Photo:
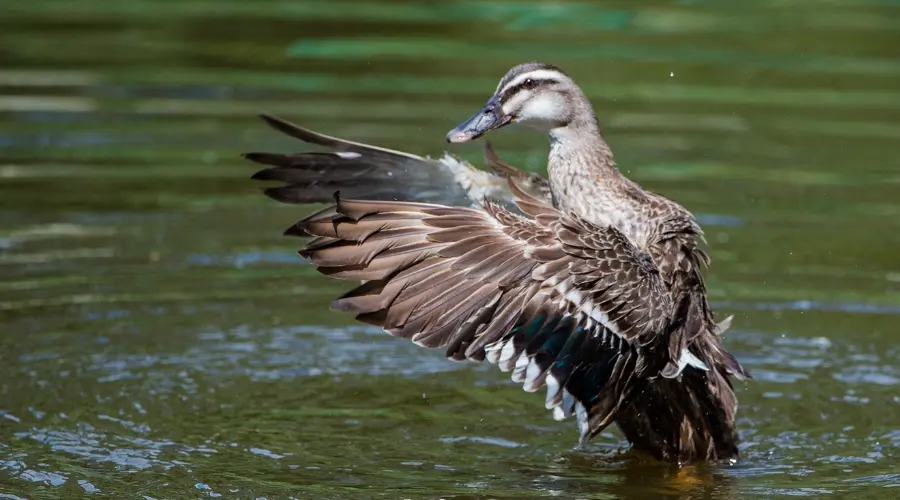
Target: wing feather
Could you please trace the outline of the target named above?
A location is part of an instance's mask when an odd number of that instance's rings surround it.
[[[267,167],[253,175],[254,180],[283,182],[264,191],[271,198],[290,203],[334,203],[286,229],[285,235],[313,237],[300,252],[326,276],[364,282],[334,301],[334,308],[356,314],[356,319],[428,348],[444,347],[448,359],[492,362],[530,393],[546,387],[545,405],[558,420],[574,413],[583,443],[615,420],[631,442],[660,456],[737,455],[733,422],[737,403],[728,376],[750,377],[746,370],[723,348],[720,336],[730,324],[730,318],[716,325],[712,317],[700,268],[709,264],[709,256],[696,246],[704,237],[692,216],[675,203],[656,196],[645,205],[656,232],[645,253],[614,227],[596,225],[552,207],[549,181],[505,163],[486,143],[485,160],[493,172],[483,172],[450,155],[436,160],[319,134],[272,116],[262,117],[278,131],[331,151],[287,154],[249,153],[244,157]]]
[[[597,226],[559,211],[510,182],[510,190],[517,195],[519,214],[486,200],[482,210],[394,200],[359,200],[338,198],[335,206],[318,211],[293,227],[315,238],[300,252],[324,273],[342,279],[372,279],[335,301],[336,309],[357,313],[358,318],[428,348],[446,348],[447,357],[495,362],[530,392],[547,386],[546,404],[559,419],[574,413],[581,414],[582,440],[600,431],[596,424],[607,425],[631,386],[624,369],[658,366],[640,359],[654,338],[665,335],[671,314],[671,300],[656,268],[617,229]]]
[[[477,205],[484,196],[491,196],[510,206],[515,202],[506,185],[506,178],[513,172],[525,182],[532,184],[549,199],[548,183],[544,177],[526,173],[507,164],[509,171],[483,171],[456,157],[446,154],[442,158],[434,159],[330,136],[301,127],[275,116],[264,114],[260,117],[275,130],[301,141],[329,149],[325,152],[286,153],[254,152],[244,154],[245,159],[267,166],[252,177],[257,180],[283,182],[282,186],[265,188],[264,194],[283,203],[305,204],[330,202],[332,193],[339,190],[350,198],[373,200],[402,200],[460,205]]]

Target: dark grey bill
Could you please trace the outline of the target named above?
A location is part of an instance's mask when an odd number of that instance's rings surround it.
[[[499,98],[495,96],[490,99],[482,108],[482,109],[447,134],[447,141],[451,143],[460,143],[473,140],[490,131],[501,127],[507,124],[512,120],[511,116],[505,115],[499,102]]]

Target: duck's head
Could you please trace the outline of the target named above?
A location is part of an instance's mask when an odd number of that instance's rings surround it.
[[[585,102],[584,95],[574,81],[558,68],[549,64],[536,62],[517,65],[509,70],[499,83],[493,95],[479,111],[447,134],[447,142],[459,143],[473,140],[490,131],[512,123],[523,123],[545,131],[565,126],[575,118],[579,104]]]

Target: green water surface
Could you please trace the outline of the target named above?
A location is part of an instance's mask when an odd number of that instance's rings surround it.
[[[894,0],[625,1],[445,0],[440,2],[265,0],[9,0],[0,2],[0,499],[99,498],[367,499],[608,498],[896,498],[900,489],[900,4]],[[641,184],[679,201],[697,214],[707,232],[713,264],[707,282],[717,312],[736,316],[725,343],[757,377],[738,385],[743,458],[734,465],[672,467],[636,460],[613,428],[579,451],[574,422],[554,422],[540,395],[525,392],[492,366],[455,363],[328,310],[329,301],[350,285],[320,277],[294,253],[301,243],[280,233],[309,210],[278,204],[261,196],[241,151],[288,150],[299,145],[265,127],[254,114],[270,111],[323,132],[422,154],[441,155],[446,131],[480,107],[511,64],[542,59],[566,69],[589,93],[623,170]],[[545,166],[548,141],[537,132],[510,128],[492,137],[503,158],[538,172]],[[453,146],[452,152],[480,162],[480,144]]]

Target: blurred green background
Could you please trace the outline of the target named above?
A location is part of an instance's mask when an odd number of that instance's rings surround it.
[[[900,335],[900,3],[894,0],[624,1],[611,2],[507,1],[32,0],[0,2],[0,498],[442,498],[773,498],[782,496],[894,499],[900,482]],[[623,171],[644,186],[673,198],[697,213],[708,235],[713,263],[707,282],[718,314],[737,315],[725,343],[757,377],[739,388],[743,460],[732,466],[669,467],[637,461],[621,452],[627,443],[612,429],[580,451],[573,421],[553,422],[539,395],[525,393],[493,367],[457,364],[328,311],[328,302],[349,285],[319,277],[294,254],[300,243],[280,234],[307,210],[270,202],[247,177],[257,169],[238,157],[248,150],[290,150],[300,145],[266,128],[254,115],[270,111],[322,132],[421,154],[441,155],[446,131],[480,107],[512,64],[538,59],[560,65],[591,96]],[[532,131],[508,129],[492,138],[502,157],[538,172],[546,165],[547,139]],[[452,151],[480,163],[480,144],[453,146]]]

